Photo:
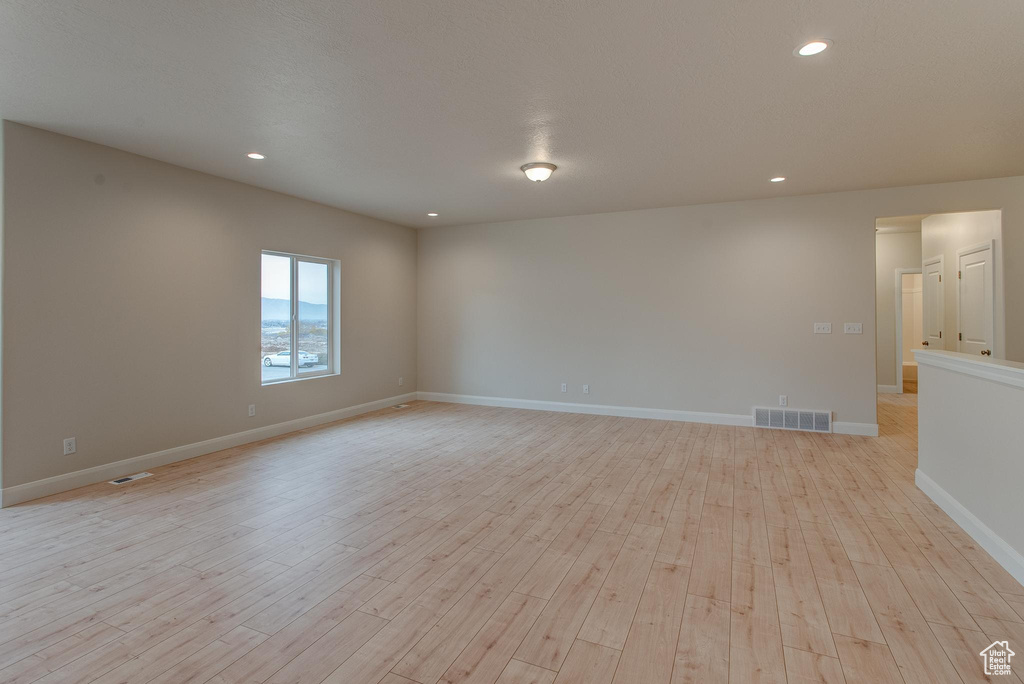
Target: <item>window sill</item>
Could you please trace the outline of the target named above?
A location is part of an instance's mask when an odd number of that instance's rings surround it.
[[[340,371],[334,372],[326,372],[313,375],[308,375],[292,378],[286,378],[264,382],[261,381],[261,387],[268,387],[278,385],[286,384],[332,377],[340,376]]]

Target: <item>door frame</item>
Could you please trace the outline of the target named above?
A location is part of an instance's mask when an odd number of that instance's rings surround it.
[[[956,320],[958,337],[957,342],[957,351],[962,352],[962,344],[961,335],[962,331],[961,314],[961,280],[959,276],[961,258],[967,255],[989,249],[992,271],[992,312],[992,338],[991,342],[993,357],[997,357],[1001,350],[997,348],[997,333],[996,329],[997,323],[996,312],[998,311],[996,279],[995,269],[996,265],[995,240],[992,239],[961,248],[956,250],[956,255],[958,274],[956,290]]]
[[[903,394],[903,351],[902,347],[903,337],[903,274],[923,274],[923,263],[921,268],[895,268],[896,285],[895,290],[895,320],[896,342],[895,354],[896,362],[896,393]]]
[[[940,282],[945,273],[944,253],[939,255],[922,260],[922,274],[926,271],[928,266],[932,264],[939,264]],[[945,286],[944,283],[940,289],[943,296],[943,305],[942,309],[943,323],[943,328],[945,328]],[[924,303],[923,292],[926,291],[925,279],[922,277],[922,292],[923,314],[926,309]],[[945,340],[943,337],[943,344],[940,350],[945,348]]]

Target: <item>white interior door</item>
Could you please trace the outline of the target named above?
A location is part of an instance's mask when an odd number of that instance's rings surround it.
[[[942,276],[944,264],[943,256],[938,256],[923,262],[923,335],[922,346],[933,349],[944,349],[943,333],[944,325],[944,300]]]
[[[974,247],[958,250],[958,280],[959,346],[961,352],[991,356],[994,342],[994,283],[992,242],[988,242]]]

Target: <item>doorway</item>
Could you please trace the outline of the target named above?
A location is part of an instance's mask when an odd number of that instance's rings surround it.
[[[876,364],[877,388],[879,393],[903,393],[915,390],[915,349],[962,353],[979,358],[1003,358],[1005,346],[1004,276],[1001,259],[1002,213],[1000,209],[911,215],[876,219]]]
[[[924,348],[923,274],[921,269],[897,269],[897,286],[896,319],[897,341],[896,350],[897,388],[900,393],[917,394],[917,364],[913,354],[913,350]]]
[[[922,222],[927,215],[916,215],[877,220],[876,225],[876,372],[878,393],[904,393],[904,380],[914,383],[916,366],[904,370],[904,362],[914,363],[912,349],[923,347],[923,322],[920,314],[915,318],[915,313],[924,311],[915,306],[915,302],[923,302],[921,295],[904,297],[904,289],[922,289],[914,286],[922,280]],[[909,319],[905,325],[904,312]]]

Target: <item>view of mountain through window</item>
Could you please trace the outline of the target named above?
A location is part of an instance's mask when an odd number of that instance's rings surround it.
[[[332,373],[332,343],[333,311],[331,281],[331,261],[293,255],[264,252],[262,256],[261,309],[261,351],[262,383],[266,383]]]

